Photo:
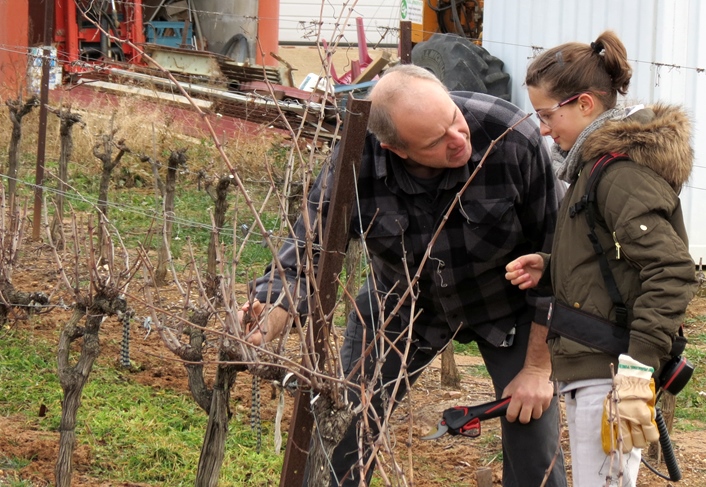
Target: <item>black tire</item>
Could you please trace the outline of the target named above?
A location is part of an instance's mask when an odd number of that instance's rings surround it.
[[[250,50],[247,37],[242,34],[235,34],[226,42],[221,50],[220,54],[229,57],[239,63],[247,63],[250,59]]]
[[[470,91],[491,94],[510,102],[510,75],[502,71],[504,64],[501,60],[490,54],[484,48],[473,43],[466,38],[452,34],[436,33],[429,39],[414,46],[411,55],[411,59],[413,64],[423,67],[431,72],[451,91]]]

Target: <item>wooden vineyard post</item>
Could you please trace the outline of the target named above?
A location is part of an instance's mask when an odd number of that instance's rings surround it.
[[[327,219],[322,242],[322,249],[316,278],[320,296],[321,306],[317,306],[312,318],[314,348],[318,363],[324,363],[325,344],[329,334],[330,323],[326,322],[326,316],[331,316],[336,301],[338,285],[337,277],[342,268],[348,236],[348,227],[355,201],[355,184],[351,184],[358,172],[366,133],[370,102],[366,100],[356,100],[350,94],[346,106],[342,137],[337,155],[331,201],[328,212],[331,217]],[[308,391],[297,390],[279,487],[301,486],[304,479],[304,469],[309,448],[314,418],[311,414]]]

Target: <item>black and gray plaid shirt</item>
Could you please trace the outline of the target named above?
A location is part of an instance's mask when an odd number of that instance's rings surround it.
[[[517,320],[546,322],[545,300],[519,290],[505,279],[505,265],[517,256],[538,251],[550,252],[558,203],[550,156],[535,124],[525,120],[495,145],[477,175],[454,208],[440,233],[422,270],[416,291],[415,314],[423,311],[414,321],[415,338],[434,348],[442,347],[458,329],[457,339],[462,339],[464,330],[471,329],[494,344],[499,345]],[[382,148],[374,135],[367,134],[357,186],[358,200],[350,226],[350,238],[359,238],[365,233],[365,246],[371,261],[372,272],[357,301],[365,319],[376,323],[368,311],[377,307],[370,297],[373,288],[380,297],[385,296],[386,309],[392,309],[398,296],[404,293],[409,276],[414,276],[432,238],[454,198],[481,160],[492,141],[525,115],[516,106],[492,96],[475,93],[452,93],[452,98],[459,107],[470,128],[473,154],[466,167],[446,170],[435,189],[412,178],[395,154]],[[297,250],[304,263],[304,227],[301,217],[295,226],[296,240],[287,240],[279,255],[293,290],[299,285],[299,297],[305,291],[297,263]],[[324,168],[311,191],[309,209],[311,221],[315,220],[320,205],[325,216],[330,198],[327,193],[321,199],[321,187],[330,192],[333,171]],[[257,298],[264,302],[273,302],[272,291],[277,295],[282,285],[276,271],[271,270],[257,281]],[[399,313],[402,322],[409,322],[409,297]]]

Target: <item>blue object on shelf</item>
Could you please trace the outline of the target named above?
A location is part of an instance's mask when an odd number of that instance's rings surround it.
[[[183,32],[185,27],[185,22],[156,21],[145,23],[145,34],[147,42],[172,47],[182,47]],[[192,46],[192,27],[189,23],[185,42],[186,46]]]

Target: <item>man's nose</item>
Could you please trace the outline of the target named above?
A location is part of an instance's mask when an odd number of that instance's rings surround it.
[[[459,130],[455,130],[451,132],[452,137],[451,142],[452,146],[457,147],[465,144],[467,139],[468,138],[466,134]]]

